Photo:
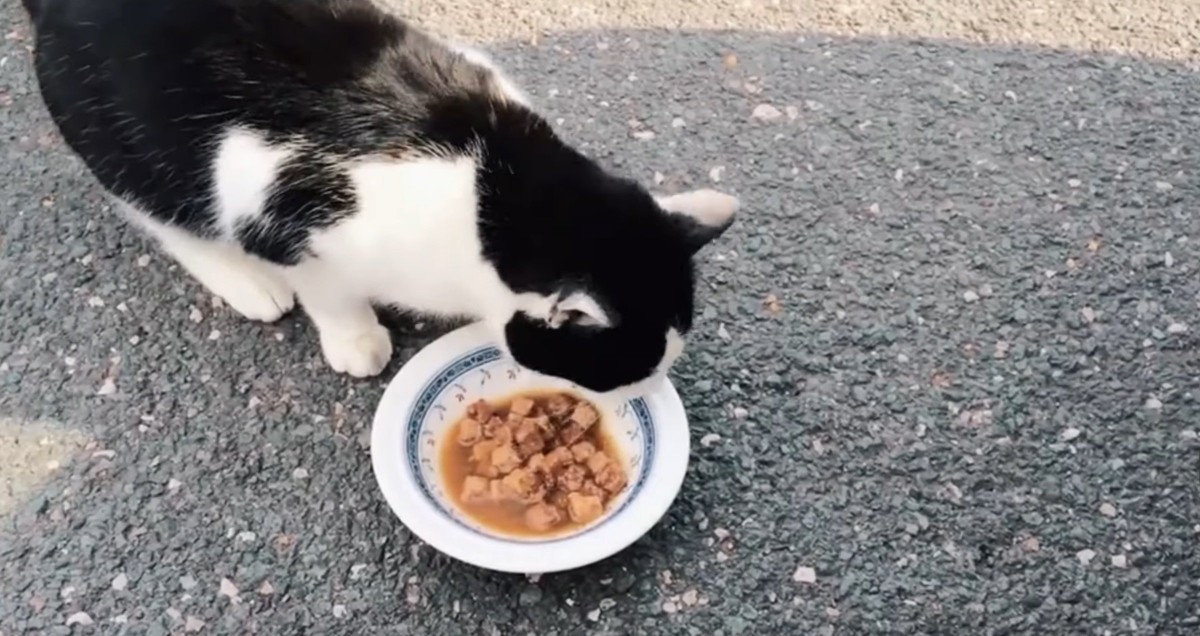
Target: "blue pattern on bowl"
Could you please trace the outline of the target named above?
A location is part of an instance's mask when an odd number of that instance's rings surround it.
[[[522,369],[507,361],[498,347],[488,346],[470,351],[442,368],[422,388],[406,419],[405,434],[407,448],[406,467],[424,497],[431,501],[441,514],[474,533],[494,539],[516,543],[552,543],[587,534],[601,527],[621,512],[644,487],[654,460],[655,444],[653,421],[648,405],[639,397],[619,406],[614,414],[621,421],[632,415],[637,423],[624,432],[632,452],[627,452],[627,471],[637,476],[618,507],[608,512],[605,518],[576,533],[543,539],[505,536],[486,531],[476,522],[455,508],[450,497],[443,491],[436,463],[439,435],[429,425],[445,425],[448,418],[458,418],[468,403],[469,385],[484,389],[498,374],[485,366],[501,363],[506,366],[498,379],[515,382],[522,373]],[[467,379],[474,372],[480,373],[477,383]]]

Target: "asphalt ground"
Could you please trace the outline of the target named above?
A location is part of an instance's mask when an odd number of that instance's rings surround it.
[[[745,211],[735,228],[704,252],[697,332],[673,376],[690,412],[694,450],[684,489],[664,520],[636,545],[593,567],[537,579],[484,572],[441,556],[412,537],[384,504],[370,472],[369,420],[386,378],[363,381],[337,376],[324,365],[310,325],[294,314],[275,326],[248,323],[221,307],[133,230],[117,222],[89,177],[59,142],[35,94],[19,5],[0,9],[0,166],[0,477],[0,634],[584,634],[1186,634],[1200,629],[1200,247],[1200,91],[1194,31],[1171,20],[1187,3],[1150,3],[1126,29],[1102,12],[1033,30],[973,6],[940,22],[895,2],[851,3],[875,17],[847,25],[787,13],[790,3],[753,3],[721,31],[722,13],[670,3],[623,17],[616,9],[652,3],[603,2],[553,28],[517,8],[458,1],[430,11],[436,22],[484,40],[566,136],[606,164],[668,191],[714,183],[742,197]],[[398,319],[395,368],[440,329],[415,319]]]

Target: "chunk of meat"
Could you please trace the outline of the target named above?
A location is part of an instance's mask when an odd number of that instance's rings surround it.
[[[542,430],[533,418],[524,418],[518,425],[514,432],[514,438],[518,443],[522,442],[532,436],[536,436],[540,437],[542,434]]]
[[[546,474],[548,471],[545,464],[546,460],[545,454],[539,452],[532,455],[526,460],[525,467],[534,472],[540,474]]]
[[[494,438],[500,430],[507,428],[507,424],[505,420],[497,415],[493,415],[487,420],[483,427],[483,431],[486,438]]]
[[[609,493],[599,485],[593,479],[586,479],[584,482],[582,487],[579,492],[583,494],[598,497],[603,501],[609,496]]]
[[[544,435],[553,434],[556,430],[549,416],[543,415],[524,418],[523,423],[531,423]]]
[[[599,497],[584,494],[576,492],[573,492],[567,495],[568,505],[568,511],[571,519],[575,522],[581,524],[589,523],[600,517],[603,513],[603,503]]]
[[[505,424],[509,427],[514,429],[520,425],[526,418],[526,417],[514,411],[510,411],[505,418]]]
[[[511,404],[510,409],[511,413],[517,413],[523,417],[530,416],[533,412],[536,406],[535,400],[522,396],[514,399]]]
[[[460,421],[459,425],[457,442],[463,446],[470,446],[480,441],[483,437],[483,432],[482,427],[478,421],[469,417]]]
[[[576,492],[580,490],[588,476],[585,468],[578,464],[572,464],[566,468],[563,472],[558,475],[557,484],[559,488],[569,492]]]
[[[587,468],[592,475],[599,475],[602,470],[607,466],[614,463],[609,456],[602,451],[597,451],[590,456],[586,462]]]
[[[523,441],[517,443],[517,449],[519,456],[523,459],[530,458],[534,455],[539,453],[545,448],[545,442],[540,433],[526,437]]]
[[[507,475],[501,481],[502,490],[507,499],[526,504],[531,504],[541,502],[546,493],[541,477],[526,468],[517,468]]]
[[[587,432],[586,428],[572,420],[562,429],[559,435],[559,439],[562,444],[566,446],[571,446],[583,439]]]
[[[475,444],[471,449],[470,461],[478,468],[490,462],[491,452],[501,445],[494,440],[486,439]]]
[[[489,420],[494,412],[494,408],[487,400],[480,399],[473,403],[468,407],[467,412],[470,417],[478,422],[485,422]]]
[[[546,502],[560,509],[565,516],[568,504],[567,498],[570,493],[561,489],[555,488],[549,492],[545,499]]]
[[[589,404],[584,403],[576,406],[573,411],[570,418],[571,422],[578,424],[587,430],[599,420],[599,415],[596,409]]]
[[[627,484],[627,479],[624,470],[614,461],[610,461],[594,477],[596,483],[608,493],[615,494],[619,493]]]
[[[582,441],[570,447],[571,452],[575,461],[579,463],[585,463],[596,451],[596,447],[590,442],[586,441]]]
[[[522,462],[517,450],[510,444],[497,447],[490,453],[490,463],[499,475],[503,476],[508,474],[520,466]]]
[[[546,410],[552,417],[561,419],[567,417],[574,407],[575,403],[571,397],[565,394],[556,394],[547,399],[546,405]]]
[[[545,503],[538,503],[529,507],[524,514],[524,521],[529,528],[535,531],[545,531],[554,527],[563,521],[564,517],[563,512],[557,507],[553,505]]]
[[[558,446],[545,455],[545,465],[548,472],[556,472],[573,462],[573,458],[571,453],[566,447]]]
[[[508,426],[504,426],[497,429],[493,438],[496,442],[502,446],[505,445],[511,445],[514,441],[514,433],[512,428]]]
[[[545,445],[541,430],[536,423],[529,418],[525,418],[514,432],[513,436],[517,446],[519,455],[523,458],[528,458],[535,454],[543,450]]]
[[[491,500],[491,492],[488,479],[478,476],[472,475],[465,478],[463,483],[461,495],[462,500],[467,503],[483,503]]]

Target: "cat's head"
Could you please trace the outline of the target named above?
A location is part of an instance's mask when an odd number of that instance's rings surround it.
[[[542,184],[545,189],[516,196],[509,189],[506,204],[479,221],[487,256],[517,298],[514,312],[490,320],[501,332],[507,350],[518,363],[537,372],[566,379],[593,391],[638,394],[652,390],[683,351],[685,338],[693,323],[695,283],[693,255],[732,225],[739,204],[737,198],[707,189],[668,196],[654,196],[636,183],[585,170],[587,177]],[[508,207],[523,200],[537,209]]]

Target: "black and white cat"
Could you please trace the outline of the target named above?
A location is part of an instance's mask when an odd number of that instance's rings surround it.
[[[478,319],[494,327],[498,338],[520,365],[604,392],[660,378],[681,352],[683,336],[693,324],[694,253],[731,226],[738,201],[708,189],[658,198],[634,182],[610,174],[559,139],[518,88],[483,53],[443,41],[412,27],[377,0],[24,0],[36,30],[35,62],[42,98],[67,143],[129,216],[208,289],[247,318],[271,322],[300,303],[317,328],[325,358],[335,370],[363,378],[380,373],[393,353],[389,333],[378,321],[371,302],[437,315]]]

